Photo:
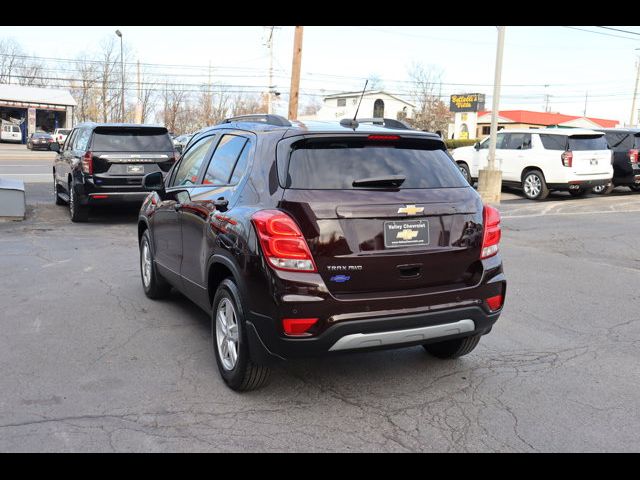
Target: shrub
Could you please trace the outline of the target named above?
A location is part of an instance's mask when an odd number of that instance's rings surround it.
[[[446,145],[449,150],[452,150],[459,147],[468,146],[474,145],[477,141],[480,141],[477,139],[445,139],[445,141]]]

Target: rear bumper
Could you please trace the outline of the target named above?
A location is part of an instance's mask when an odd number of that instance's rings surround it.
[[[82,182],[76,183],[76,197],[81,205],[100,205],[123,204],[141,204],[150,193],[143,189],[139,183],[134,185],[116,185],[102,186],[95,183],[93,178],[82,174]],[[136,182],[140,182],[140,178],[135,178]]]
[[[581,188],[591,188],[596,186],[600,186],[607,185],[611,182],[611,178],[605,178],[603,179],[592,179],[576,180],[572,180],[566,183],[550,183],[547,185],[549,189],[558,190],[577,190]]]
[[[109,204],[134,203],[141,204],[149,194],[149,192],[103,192],[91,193],[87,195],[87,205],[105,205]]]
[[[247,324],[247,332],[249,339],[249,345],[254,361],[261,363],[269,363],[276,359],[284,359],[324,355],[345,352],[352,352],[404,347],[436,342],[478,334],[487,334],[500,316],[501,311],[490,313],[481,305],[467,307],[443,309],[439,311],[343,322],[331,326],[318,336],[297,338],[287,338],[279,336],[273,327],[267,327],[271,319],[260,318],[253,314]]]

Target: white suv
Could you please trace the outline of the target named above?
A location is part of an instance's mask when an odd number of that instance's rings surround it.
[[[55,141],[61,146],[63,145],[67,137],[71,130],[72,129],[62,128],[57,128],[59,129],[55,129],[54,133],[52,134]]]
[[[497,133],[496,160],[502,172],[503,185],[520,187],[527,198],[537,200],[545,199],[551,190],[567,190],[573,196],[581,196],[591,191],[593,187],[609,184],[613,175],[612,155],[603,132],[581,129],[546,128],[548,129],[525,129],[503,130]],[[462,172],[472,184],[477,179],[479,170],[486,168],[489,148],[489,137],[473,146],[457,148],[451,154]]]

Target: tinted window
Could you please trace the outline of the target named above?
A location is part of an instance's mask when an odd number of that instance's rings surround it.
[[[64,135],[68,135],[71,130],[69,129],[60,129],[59,128],[58,133]]]
[[[217,185],[224,185],[228,183],[237,160],[247,140],[243,137],[231,135],[223,135],[213,155],[204,178],[203,183]]]
[[[91,130],[86,128],[78,131],[75,137],[73,148],[75,150],[81,150],[85,151],[88,149],[88,145],[91,134]]]
[[[332,139],[328,140],[300,142],[291,152],[286,185],[290,188],[301,189],[354,189],[353,184],[354,180],[401,175],[406,177],[401,189],[453,187],[469,186],[445,151],[439,149],[440,144],[435,142],[415,141],[406,141],[399,144],[377,144],[361,140],[348,141]]]
[[[634,143],[633,148],[637,148],[636,149],[640,148],[640,135],[636,135],[635,137],[634,135]]]
[[[12,130],[14,133],[18,133],[20,132],[20,128],[18,126],[14,126],[13,125]]]
[[[508,149],[513,149],[518,150],[527,149],[531,148],[531,135],[524,133],[512,133],[508,135],[508,139],[504,147],[501,148]]]
[[[102,151],[120,151],[125,152],[129,151],[133,152],[144,151],[173,151],[173,144],[168,134],[161,129],[150,129],[146,128],[142,129],[102,129],[96,129],[92,145],[93,150]]]
[[[605,135],[609,148],[613,150],[622,151],[628,150],[634,148],[634,138],[632,134],[625,132],[606,132]]]
[[[562,135],[544,134],[539,134],[540,138],[542,142],[544,148],[548,150],[559,150],[563,151],[566,150],[567,141],[567,137]]]
[[[74,131],[73,129],[71,133],[66,139],[62,150],[66,150],[71,149],[71,145],[72,146],[78,131],[76,128]]]
[[[240,180],[246,171],[250,152],[252,143],[249,139],[245,145],[233,171],[232,177],[229,183],[233,185],[237,184]]]
[[[596,150],[608,150],[608,146],[604,135],[597,136],[595,135],[581,135],[579,136],[573,136],[569,137],[569,150],[575,151]]]
[[[497,134],[496,147],[496,149],[505,149],[509,141],[509,138],[510,134],[502,133],[504,134]],[[487,148],[489,147],[487,144]]]
[[[193,185],[197,182],[198,174],[201,166],[212,143],[216,135],[212,135],[201,140],[190,149],[183,156],[173,181],[173,186]]]

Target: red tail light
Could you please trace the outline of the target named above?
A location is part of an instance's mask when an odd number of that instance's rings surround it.
[[[87,151],[84,155],[81,162],[82,164],[82,171],[85,173],[92,175],[93,173],[93,166],[92,153],[91,151]]]
[[[501,239],[500,216],[498,210],[485,204],[483,211],[484,232],[481,253],[481,259],[489,258],[498,252],[498,245]]]
[[[298,318],[294,319],[283,319],[282,321],[285,334],[292,336],[301,335],[305,335],[310,328],[318,322],[318,318]]]
[[[282,270],[317,272],[317,270],[306,241],[294,220],[284,212],[276,210],[264,210],[255,213],[251,218],[257,230],[263,252],[269,263],[274,268]]]
[[[499,310],[502,307],[503,303],[503,295],[498,295],[486,299],[486,302],[490,310],[493,311]]]
[[[628,153],[630,162],[636,164],[638,163],[639,150],[637,149],[630,149]]]
[[[572,167],[573,155],[571,151],[566,151],[561,154],[561,158],[563,166],[568,167]]]
[[[382,141],[386,141],[399,140],[401,136],[395,135],[369,135],[367,140]]]

